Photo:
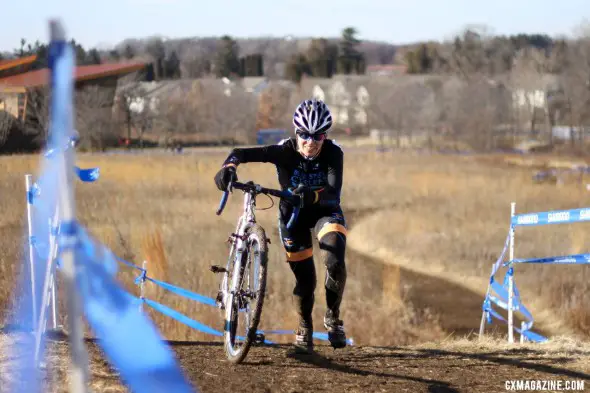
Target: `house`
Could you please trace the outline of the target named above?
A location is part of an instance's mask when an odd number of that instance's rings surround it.
[[[29,110],[32,106],[32,100],[38,100],[46,97],[46,88],[49,83],[49,68],[34,69],[37,55],[27,57],[0,61],[0,109],[9,113],[22,123],[39,121],[37,114]],[[106,88],[111,92],[108,102],[112,105],[117,82],[120,77],[145,70],[147,63],[134,62],[132,63],[118,63],[76,66],[74,74],[75,89],[80,90],[87,86],[98,86]]]
[[[332,113],[334,124],[342,128],[359,127],[365,127],[368,123],[368,109],[370,102],[370,95],[367,86],[368,86],[369,78],[365,76],[343,75],[335,75],[332,79],[314,78],[306,78],[304,81],[304,88],[306,92],[309,91],[311,96],[324,101],[329,107]]]
[[[200,78],[196,79],[177,79],[143,82],[133,82],[124,84],[120,84],[117,88],[115,101],[119,103],[122,98],[126,101],[128,108],[132,113],[139,114],[149,112],[153,114],[159,114],[165,109],[163,106],[173,101],[180,100],[186,100],[190,94],[202,94],[203,97],[208,97],[212,101],[219,99],[223,96],[229,98],[233,97],[238,93],[244,94],[244,90],[234,82],[227,78]],[[251,94],[255,91],[249,91]]]

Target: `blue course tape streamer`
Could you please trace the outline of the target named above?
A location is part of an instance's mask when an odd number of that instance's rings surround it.
[[[552,224],[573,223],[577,222],[590,221],[590,208],[578,208],[580,209],[561,210],[545,212],[521,214],[513,216],[511,222],[515,226],[534,226]]]
[[[502,252],[492,267],[487,293],[482,304],[482,308],[485,314],[487,323],[492,323],[492,317],[507,324],[507,320],[492,308],[492,303],[503,309],[508,311],[509,277],[513,276],[513,270],[512,263],[524,261],[520,260],[509,261],[502,264],[509,246],[510,232],[515,226],[513,222],[506,238]],[[515,283],[513,281],[513,311],[517,311],[521,313],[525,321],[522,330],[514,326],[514,330],[523,335],[531,341],[538,342],[543,342],[548,340],[546,338],[529,330],[533,327],[534,320],[531,313],[521,302],[520,294]],[[502,285],[495,281],[494,277],[501,265],[506,266],[510,266],[505,276]],[[520,220],[521,225],[529,219],[525,220]],[[531,221],[539,222],[537,218]]]
[[[143,301],[155,310],[176,320],[196,330],[206,333],[221,337],[223,336],[223,333],[212,328],[188,317],[181,313],[177,312],[177,311],[159,303],[144,297]],[[264,342],[266,344],[273,344],[272,342],[265,339]],[[241,341],[245,338],[241,336],[236,337]],[[262,333],[262,330],[257,332]]]
[[[574,254],[576,255],[561,256],[545,257],[541,258],[521,259],[515,259],[509,262],[516,263],[528,263],[551,264],[590,264],[590,254]]]
[[[76,260],[78,272],[77,283],[80,293],[83,298],[86,317],[107,357],[120,373],[123,381],[135,392],[193,392],[191,385],[187,382],[170,349],[163,341],[153,324],[137,307],[133,297],[124,291],[112,277],[114,273],[110,267],[116,264],[116,259],[110,250],[100,244],[96,243],[86,235],[83,229],[79,228],[79,243],[76,250]]]
[[[137,270],[139,270],[143,273],[135,280],[136,285],[145,280],[149,281],[179,296],[205,304],[214,307],[218,307],[214,299],[156,279],[149,277],[143,269],[132,263],[124,260],[115,256],[115,260]],[[199,331],[217,336],[223,336],[223,333],[213,329],[176,311],[166,306],[144,297],[143,301],[155,310]],[[258,332],[264,334],[293,334],[293,330],[259,330]],[[313,334],[314,338],[321,340],[328,341],[328,334],[317,332]],[[347,342],[350,346],[354,343],[353,339],[348,339]],[[265,344],[273,344],[270,340],[265,340]],[[243,337],[238,337],[238,339],[243,339]]]
[[[214,299],[201,295],[179,287],[173,285],[168,283],[151,278],[146,276],[147,280],[152,282],[163,288],[180,296],[202,303],[211,306],[216,307],[216,303]]]
[[[490,279],[490,287],[491,291],[487,294],[482,307],[487,316],[487,323],[491,323],[493,317],[507,324],[507,320],[492,308],[492,303],[505,310],[508,310],[508,279],[514,273],[511,267],[506,274],[502,285],[496,282],[492,276]],[[517,311],[521,313],[525,322],[522,329],[514,326],[514,330],[523,335],[529,340],[535,342],[544,342],[548,339],[531,331],[534,321],[531,312],[520,302],[520,295],[515,283],[513,281],[513,288],[514,292],[513,301],[513,311]],[[491,294],[492,290],[497,296]]]
[[[157,311],[174,319],[190,327],[199,331],[217,336],[223,336],[223,333],[190,318],[179,312],[159,303],[149,299],[145,298],[142,300],[151,307]]]
[[[75,165],[74,169],[79,179],[84,182],[95,182],[99,177],[100,173],[99,168],[96,168],[82,169],[76,166]]]

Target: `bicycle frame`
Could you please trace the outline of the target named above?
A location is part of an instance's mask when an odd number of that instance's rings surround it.
[[[237,277],[242,267],[242,257],[247,245],[244,238],[247,227],[257,222],[254,211],[255,197],[249,192],[244,192],[243,212],[237,221],[236,230],[230,237],[231,245],[229,255],[226,266],[226,270],[223,274],[221,286],[222,298],[222,302],[225,308],[227,296],[230,292],[235,291],[235,287],[239,285]],[[229,271],[233,273],[232,282],[232,289],[228,288]],[[234,263],[233,269],[232,262]]]

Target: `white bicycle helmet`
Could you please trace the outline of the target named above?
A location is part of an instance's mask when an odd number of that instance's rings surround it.
[[[332,116],[326,104],[322,101],[314,98],[302,101],[296,109],[293,118],[293,123],[296,129],[312,134],[328,132],[332,125]]]

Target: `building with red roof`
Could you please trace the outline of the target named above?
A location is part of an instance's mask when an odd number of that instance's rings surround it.
[[[44,92],[49,82],[49,68],[34,69],[34,65],[37,60],[37,55],[0,61],[0,111],[6,111],[23,123],[32,115],[27,109],[30,100],[37,98]],[[81,65],[76,67],[74,75],[76,91],[86,86],[93,85],[107,88],[112,91],[110,102],[112,106],[118,79],[133,73],[147,72],[148,64],[140,62],[126,62],[122,63],[109,63],[93,65]]]

